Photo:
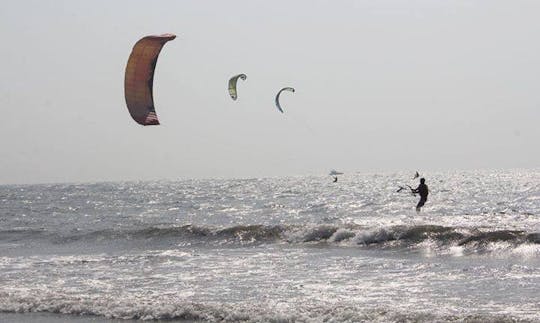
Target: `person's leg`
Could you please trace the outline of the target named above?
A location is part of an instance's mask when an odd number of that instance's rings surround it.
[[[421,210],[421,208],[424,204],[426,200],[422,198],[421,198],[416,207],[416,210],[418,214]]]

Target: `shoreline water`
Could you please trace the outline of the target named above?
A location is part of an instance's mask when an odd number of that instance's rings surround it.
[[[360,175],[341,180],[337,186],[325,177],[283,179],[129,183],[0,187],[0,285],[0,321],[83,321],[108,322],[150,319],[194,321],[362,321],[397,322],[466,321],[540,321],[540,172],[484,171],[430,175],[432,193],[422,214],[414,213],[415,197],[394,192],[398,180],[392,175]]]

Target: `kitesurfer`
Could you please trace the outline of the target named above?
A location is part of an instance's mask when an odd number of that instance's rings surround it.
[[[333,181],[334,183],[338,181],[338,177],[336,176],[334,176],[334,180]]]
[[[429,192],[428,187],[425,183],[425,178],[421,178],[419,186],[415,189],[412,189],[412,193],[417,193],[420,195],[420,199],[416,207],[416,211],[419,212],[424,205],[427,200],[427,199]]]

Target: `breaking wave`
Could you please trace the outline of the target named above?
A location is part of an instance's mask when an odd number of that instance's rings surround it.
[[[73,295],[61,292],[43,292],[39,293],[15,291],[13,292],[0,292],[0,312],[9,313],[50,313],[83,316],[97,316],[112,319],[139,320],[166,320],[198,322],[380,322],[531,322],[525,318],[518,318],[502,314],[463,314],[457,315],[428,312],[407,312],[403,310],[384,308],[363,308],[350,304],[330,304],[324,303],[318,304],[308,303],[295,308],[277,309],[271,301],[252,303],[248,301],[236,304],[210,303],[200,303],[181,300],[168,300],[160,297],[148,298],[133,297],[133,295],[123,295],[119,297],[107,296]]]
[[[45,239],[57,244],[67,244],[79,241],[87,242],[96,241],[123,240],[170,241],[188,241],[192,244],[242,244],[282,243],[299,244],[325,244],[333,246],[356,246],[369,248],[376,247],[386,248],[407,247],[415,247],[429,242],[439,247],[463,247],[478,251],[489,251],[490,245],[499,243],[511,248],[515,248],[526,245],[540,245],[540,233],[517,230],[488,230],[480,228],[470,228],[450,227],[434,225],[421,225],[409,226],[401,225],[377,228],[369,228],[356,225],[337,226],[336,225],[242,225],[227,227],[220,227],[189,225],[177,226],[154,226],[142,229],[122,230],[109,229],[83,233],[52,233],[45,230],[10,230],[0,231],[0,241],[16,242],[31,239]]]

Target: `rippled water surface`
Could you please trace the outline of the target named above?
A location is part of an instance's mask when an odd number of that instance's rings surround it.
[[[168,319],[190,321],[305,321],[309,322],[374,321],[384,322],[419,321],[540,321],[540,171],[536,170],[491,171],[423,173],[430,188],[428,203],[420,215],[413,210],[418,198],[404,191],[396,192],[399,185],[418,185],[407,173],[345,175],[335,184],[328,176],[255,179],[0,186],[0,313],[0,320],[51,321]]]

